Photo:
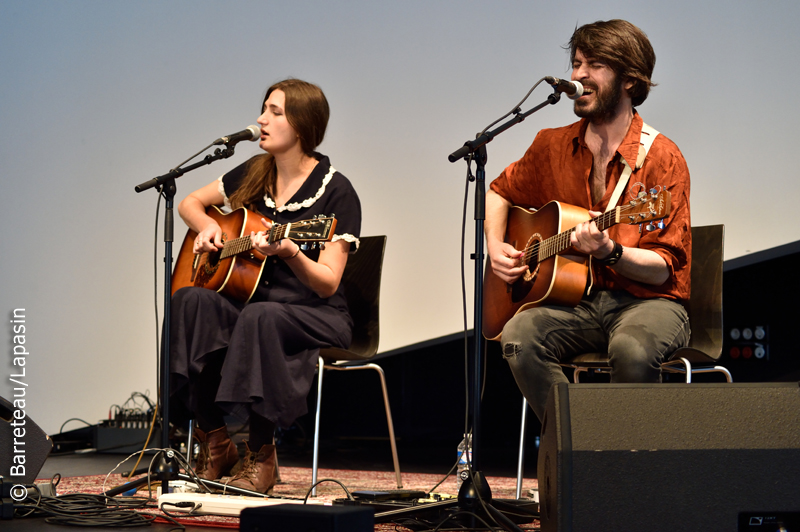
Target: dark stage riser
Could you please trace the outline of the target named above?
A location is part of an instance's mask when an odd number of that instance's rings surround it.
[[[759,384],[622,384],[616,385],[560,384],[552,389],[543,425],[538,470],[543,532],[595,530],[673,532],[677,530],[736,531],[740,512],[800,512],[800,388],[797,383]]]

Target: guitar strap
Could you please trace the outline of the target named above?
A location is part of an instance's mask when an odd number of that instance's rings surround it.
[[[642,167],[647,154],[659,132],[645,123],[643,123],[640,138],[640,144],[635,168],[637,170]],[[623,159],[625,167],[605,211],[607,212],[616,207],[622,194],[633,171],[627,160]]]
[[[635,167],[637,170],[642,167],[647,154],[659,132],[645,123],[643,123],[640,138],[640,144]],[[623,159],[625,167],[606,208],[606,212],[610,211],[615,208],[622,194],[625,189],[633,170],[625,159]],[[593,275],[590,267],[586,293],[590,294],[593,286]]]

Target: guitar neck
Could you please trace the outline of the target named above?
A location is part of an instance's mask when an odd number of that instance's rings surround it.
[[[595,223],[600,231],[604,231],[617,224],[622,223],[633,225],[665,218],[669,215],[670,210],[671,194],[665,188],[655,192],[654,188],[649,195],[643,192],[634,200],[614,208],[590,220]],[[526,251],[526,260],[536,253],[540,261],[545,260],[564,251],[570,247],[570,236],[575,231],[574,227],[533,244]]]
[[[246,235],[226,241],[221,252],[220,259],[224,259],[246,251],[250,251],[253,247],[251,239],[249,235]],[[268,242],[271,244],[287,237],[291,224],[273,224],[267,236]]]
[[[220,255],[220,259],[224,259],[246,251],[250,251],[253,247],[252,242],[249,235],[247,235],[226,241]]]
[[[596,224],[601,231],[604,231],[609,228],[619,223],[619,215],[620,207],[617,207],[612,210],[604,213],[597,217],[592,219]]]
[[[570,239],[571,234],[575,231],[574,227],[534,244],[528,253],[538,253],[539,260],[542,261],[564,251],[571,246]],[[619,223],[620,207],[617,207],[589,220],[596,223],[599,230],[603,231]]]
[[[285,238],[289,238],[289,232],[292,225],[291,222],[287,224],[273,224],[268,236],[268,242],[271,244]]]

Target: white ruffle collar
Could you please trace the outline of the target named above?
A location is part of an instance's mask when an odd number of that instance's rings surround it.
[[[323,178],[321,186],[313,196],[301,202],[289,203],[281,207],[276,209],[279,212],[287,211],[294,212],[302,208],[307,208],[313,205],[324,193],[328,184],[337,170],[331,165],[328,172]],[[351,234],[347,233],[341,235],[335,234],[332,239],[332,242],[343,240],[350,243],[355,243],[357,250],[360,245],[360,239]],[[224,200],[224,204],[228,209],[232,208],[228,197],[225,191],[223,181],[224,174],[218,178],[218,189]],[[275,209],[275,203],[268,195],[264,195],[264,200],[267,207]]]
[[[328,184],[336,171],[334,167],[330,165],[328,173],[323,178],[322,183],[315,195],[300,202],[288,203],[278,208],[272,198],[265,194],[264,199],[265,203],[268,208],[274,209],[278,212],[282,212],[286,211],[293,212],[300,210],[302,208],[307,208],[313,205],[324,193]]]
[[[278,212],[282,212],[286,211],[293,212],[300,210],[302,208],[307,208],[313,205],[325,192],[327,185],[337,170],[331,165],[327,173],[323,178],[320,188],[316,191],[315,195],[306,199],[301,202],[288,203],[278,208],[272,198],[265,194],[263,198],[267,208],[274,209]],[[218,189],[224,200],[224,204],[228,209],[232,208],[228,197],[225,191],[223,181],[224,174],[218,178]]]

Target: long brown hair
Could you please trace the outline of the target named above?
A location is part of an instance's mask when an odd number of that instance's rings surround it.
[[[274,84],[267,91],[261,106],[261,112],[263,113],[265,103],[273,91],[282,90],[285,96],[285,109],[286,119],[299,136],[302,149],[307,156],[311,156],[324,138],[330,112],[326,97],[318,86],[301,80],[290,78]],[[266,153],[254,157],[248,162],[242,184],[230,197],[231,207],[236,208],[243,206],[253,209],[256,202],[267,193],[274,196],[277,171],[273,154]]]
[[[656,59],[655,53],[649,40],[643,31],[629,22],[623,20],[616,19],[588,24],[576,29],[567,46],[570,51],[570,59],[574,62],[576,50],[580,49],[587,58],[598,59],[606,63],[623,81],[626,77],[634,83],[628,91],[634,107],[644,102],[648,95],[650,88],[656,85],[651,79]]]

